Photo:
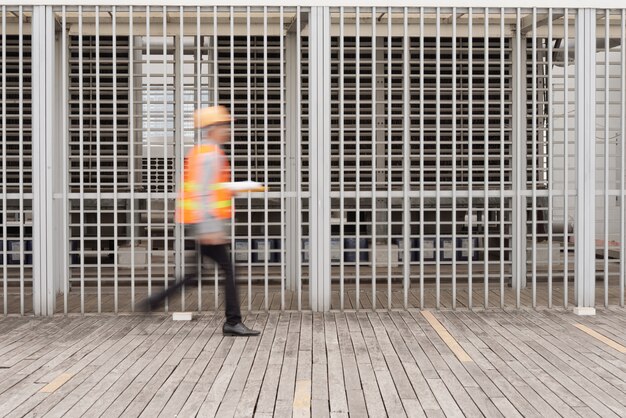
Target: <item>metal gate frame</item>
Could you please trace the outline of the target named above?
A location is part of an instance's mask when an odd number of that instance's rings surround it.
[[[56,83],[60,71],[58,55],[66,52],[55,46],[55,24],[51,5],[61,5],[57,2],[28,2],[18,4],[33,4],[32,31],[33,88],[33,307],[35,315],[52,315],[55,311],[56,295],[66,282],[68,241],[59,219],[67,216],[66,200],[55,199],[55,195],[65,193],[66,171],[61,161],[61,151],[50,138],[62,138],[67,130],[67,121],[60,115],[67,95],[65,83]],[[596,9],[582,8],[577,10],[576,29],[576,134],[577,188],[576,192],[577,206],[576,214],[577,250],[575,256],[575,313],[583,315],[595,313],[596,252],[594,227],[596,218],[594,203],[597,190],[595,180],[596,44]],[[320,145],[311,149],[310,169],[322,174],[311,178],[310,201],[311,248],[310,257],[311,309],[315,311],[328,311],[331,307],[330,262],[331,258],[330,239],[331,200],[329,175],[331,127],[330,115],[330,5],[311,7],[309,26],[310,30],[310,75],[312,104],[310,115],[311,136]],[[518,229],[514,265],[518,278],[525,277],[526,253],[522,250],[526,234]],[[522,200],[518,198],[516,227],[525,228]],[[522,137],[522,108],[518,105],[516,132]],[[521,190],[522,180],[518,166],[515,190]],[[614,8],[624,7],[617,2],[605,1],[603,6]],[[501,3],[488,2],[487,6],[502,7]],[[404,252],[408,253],[408,240],[404,240]],[[518,63],[522,61],[521,52],[516,50]],[[516,81],[521,92],[521,76]],[[263,6],[280,4],[267,1]],[[439,2],[432,7],[448,6]],[[179,7],[179,2],[166,2]],[[405,7],[400,2],[392,7]],[[517,149],[517,155],[522,156],[522,149]],[[298,238],[298,256],[301,243]],[[623,274],[621,274],[621,285],[623,290]],[[523,285],[516,281],[517,289]],[[10,5],[19,2],[8,1]],[[550,7],[544,3],[540,7]]]

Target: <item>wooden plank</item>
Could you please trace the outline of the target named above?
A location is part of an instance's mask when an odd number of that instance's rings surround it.
[[[313,312],[313,331],[312,370],[311,413],[313,417],[322,416],[329,416],[329,409],[328,366],[325,338],[325,326],[323,313]]]
[[[20,401],[14,404],[20,405],[20,409],[13,412],[17,415],[23,413],[20,411],[28,411],[34,415],[48,413],[53,416],[61,411],[65,411],[79,399],[80,395],[67,396],[77,388],[98,369],[99,365],[107,361],[126,345],[134,339],[134,335],[123,336],[128,331],[134,328],[142,319],[138,318],[132,318],[127,321],[118,321],[118,325],[105,334],[105,340],[99,344],[93,341],[88,347],[88,354],[65,369],[65,373],[70,374],[74,377],[55,392],[40,396],[28,397],[22,406]],[[44,381],[49,381],[58,375],[55,371],[54,376],[43,377]],[[117,334],[121,338],[113,338]]]
[[[68,381],[68,380],[72,378],[73,375],[69,373],[63,373],[49,383],[40,390],[40,392],[45,393],[51,393],[55,391]]]
[[[242,352],[238,360],[227,390],[219,405],[216,416],[233,416],[242,394],[251,369],[256,351],[260,342],[260,338],[256,337],[249,337]],[[252,322],[253,329],[262,329],[267,318],[258,316],[254,314],[249,314],[246,322]],[[224,361],[232,362],[237,358],[230,356]],[[164,413],[163,416],[165,417],[174,415]]]
[[[293,417],[310,417],[311,404],[312,394],[312,387],[311,380],[300,379],[296,381],[294,397],[292,406],[293,412]]]
[[[181,390],[190,393],[184,404],[178,413],[178,416],[195,416],[206,398],[224,361],[226,355],[224,351],[221,347],[231,347],[233,343],[233,338],[223,337],[221,330],[222,315],[214,315],[219,317],[216,328],[199,356],[196,360],[197,368],[195,365],[183,381]],[[259,315],[256,321],[260,321],[259,317],[263,317],[262,321],[266,321],[267,315]],[[170,402],[175,403],[174,395]],[[162,411],[162,415],[165,415],[165,411]]]
[[[435,317],[430,311],[422,311],[422,314],[441,338],[455,355],[458,357],[461,362],[472,362],[471,358],[461,347],[458,343],[439,321]]]
[[[219,372],[198,412],[198,417],[209,417],[215,416],[229,386],[237,367],[237,365],[250,338],[233,338],[234,340],[230,349],[223,361]]]
[[[573,325],[574,326],[589,335],[605,344],[619,352],[626,354],[626,346],[622,345],[600,333],[584,325],[578,323]]]
[[[393,328],[387,328],[386,324],[381,321],[381,316],[388,320],[388,313],[378,314],[371,313],[367,314],[384,357],[388,368],[394,382],[395,387],[401,400],[418,399],[406,374],[396,350],[401,349],[402,344],[394,345],[389,338],[388,333],[393,331]],[[407,351],[403,355],[405,359],[411,355]]]
[[[175,389],[176,385],[182,380],[193,363],[192,359],[184,359],[184,355],[195,341],[205,325],[199,321],[183,323],[182,332],[171,340],[177,343],[169,349],[168,353],[163,352],[161,358],[163,362],[158,362],[154,369],[154,372],[147,381],[137,396],[128,406],[124,412],[124,416],[157,416],[169,399]]]
[[[344,381],[343,370],[344,366],[342,361],[337,332],[337,327],[335,321],[335,314],[326,313],[324,316],[325,341],[328,360],[328,386],[330,401],[330,410],[331,414],[348,414],[348,404],[346,390],[346,386]]]
[[[447,418],[448,417],[464,417],[464,415],[445,385],[441,379],[426,379],[439,404],[442,408]]]
[[[550,380],[541,379],[547,386],[554,387],[559,384],[565,385],[566,391],[561,390],[554,393],[559,393],[560,397],[569,405],[573,407],[579,406],[581,401],[590,402],[596,409],[611,413],[606,407],[593,398],[588,396],[586,389],[581,386],[575,381],[571,379],[571,375],[565,373],[558,367],[556,367],[537,352],[532,347],[535,338],[528,337],[523,340],[518,339],[518,335],[523,335],[527,331],[519,332],[510,332],[516,327],[511,323],[506,323],[506,326],[491,326],[503,336],[502,342],[512,354],[513,352],[517,358],[523,359],[526,355],[546,371],[549,375],[554,377],[555,381],[551,384]],[[545,375],[539,372],[535,375],[540,378]],[[515,318],[511,315],[506,315],[506,318]],[[541,390],[539,394],[545,394]]]
[[[19,376],[24,377],[34,373],[42,367],[51,365],[55,363],[54,359],[66,352],[60,349],[64,347],[74,347],[76,350],[86,343],[86,342],[74,339],[68,337],[76,335],[80,335],[84,332],[93,332],[94,328],[102,324],[103,319],[91,318],[90,322],[74,320],[62,321],[59,328],[52,323],[43,323],[44,328],[40,333],[38,328],[29,328],[31,334],[36,335],[47,340],[45,347],[32,354],[30,358],[36,358],[30,363],[22,361],[7,369],[3,369],[0,375],[0,394],[8,388],[7,383]],[[51,341],[49,337],[52,335],[56,337]]]
[[[375,377],[379,387],[387,414],[394,416],[406,416],[399,393],[396,388],[392,377],[386,365],[385,358],[378,343],[371,323],[366,313],[359,313],[357,316],[361,328],[361,332],[365,341],[370,358]]]
[[[273,414],[280,378],[281,370],[283,366],[285,346],[289,327],[289,315],[285,314],[281,314],[279,318],[278,324],[272,345],[268,364],[268,368],[264,377],[257,404],[256,413],[265,414]]]
[[[23,371],[15,376],[15,381],[19,383],[0,397],[0,404],[5,403],[13,408],[19,407],[18,409],[27,412],[39,405],[39,403],[48,398],[48,394],[36,393],[36,386],[32,386],[28,389],[22,387],[24,382],[38,382],[46,384],[56,377],[61,373],[69,373],[76,374],[114,343],[107,340],[125,326],[138,320],[123,320],[116,323],[110,320],[101,319],[100,321],[85,321],[91,326],[77,333],[76,337],[70,338],[69,347],[44,365],[33,366],[34,362],[26,368],[34,371],[28,374]],[[101,328],[93,328],[94,324],[104,324]],[[7,396],[10,400],[4,401]]]
[[[343,371],[348,408],[348,412],[353,416],[367,416],[367,411],[364,395],[360,381],[356,357],[350,335],[351,335],[348,327],[345,314],[339,314],[335,316],[338,339],[343,367]]]
[[[367,348],[356,313],[345,313],[350,331],[350,336],[354,350],[355,359],[357,364],[360,380],[360,385],[363,391],[368,416],[385,416],[386,412],[382,397],[376,379]]]
[[[506,417],[517,417],[522,418],[522,416],[517,410],[510,402],[507,398],[492,398],[492,401],[496,406],[501,413]]]
[[[291,313],[290,318],[287,340],[285,346],[285,352],[279,382],[278,390],[276,398],[276,407],[275,411],[276,415],[292,416],[293,412],[294,395],[296,384],[296,377],[298,357],[298,348],[300,336],[301,317],[301,313]]]
[[[124,393],[132,381],[143,369],[148,362],[160,348],[161,340],[163,345],[168,341],[161,338],[170,327],[171,323],[166,320],[154,323],[154,327],[144,331],[147,337],[140,346],[127,358],[108,374],[106,378],[102,380],[98,387],[95,388],[91,391],[100,395],[95,401],[85,402],[81,401],[73,408],[68,413],[68,415],[74,414],[78,416],[99,416],[105,409],[111,405],[116,398]]]
[[[406,369],[406,364],[413,362],[419,365],[420,373],[426,378],[438,378],[438,375],[428,356],[427,356],[413,333],[416,333],[423,336],[423,333],[417,324],[414,326],[409,327],[408,323],[404,320],[405,316],[409,322],[410,315],[406,312],[393,312],[391,317],[408,349],[413,359],[408,359],[404,362]],[[415,391],[420,399],[427,395],[423,392],[421,398],[419,392]],[[425,379],[422,378],[420,383],[426,383]],[[438,408],[435,401],[433,407]]]
[[[189,326],[185,327],[186,323],[178,322],[170,322],[170,326],[162,336],[157,340],[159,343],[152,352],[154,356],[147,359],[139,373],[125,389],[104,412],[103,416],[121,416],[130,405],[137,400],[135,406],[139,402],[143,402],[146,392],[150,392],[150,387],[146,387],[153,378],[158,379],[163,377],[166,371],[162,366],[172,353],[177,346],[181,343],[185,336],[189,331]],[[175,367],[169,366],[166,370],[171,372]],[[161,374],[157,376],[157,374],[161,369]]]
[[[480,350],[480,352],[494,367],[483,370],[488,379],[495,384],[497,388],[508,401],[524,416],[542,416],[534,407],[533,403],[525,398],[519,391],[525,389],[526,383],[521,379],[509,368],[508,363],[502,360],[491,347],[495,347],[496,342],[482,335],[481,339],[486,345],[487,349]],[[480,329],[470,320],[479,317],[479,315],[467,313],[462,314],[457,311],[457,316],[465,321],[470,329]],[[549,406],[546,411],[553,413],[552,409]],[[495,396],[493,399],[499,398],[501,396]],[[498,350],[503,352],[503,349]]]
[[[271,352],[271,348],[279,319],[279,315],[275,313],[270,313],[263,333],[261,337],[253,364],[235,412],[235,416],[250,416],[254,414],[255,408],[260,392],[263,380],[266,373]]]
[[[546,330],[545,337],[531,342],[534,344],[540,344],[545,347],[542,354],[549,353],[557,361],[561,361],[561,358],[576,360],[571,362],[571,369],[575,370],[582,376],[588,380],[591,384],[587,389],[601,398],[600,399],[609,395],[614,399],[621,402],[622,406],[626,401],[618,394],[626,389],[626,383],[623,378],[626,374],[617,368],[613,367],[595,367],[592,357],[587,356],[585,351],[579,349],[583,344],[594,350],[601,349],[605,349],[610,351],[612,355],[621,355],[600,343],[596,343],[594,340],[584,341],[567,336],[568,329],[566,332],[558,331],[553,335]],[[544,321],[538,322],[538,318],[534,315],[524,315],[529,319],[540,326],[536,328],[542,329]],[[609,398],[603,400],[607,405],[612,404],[616,407],[618,406]],[[592,361],[586,361],[587,357]]]

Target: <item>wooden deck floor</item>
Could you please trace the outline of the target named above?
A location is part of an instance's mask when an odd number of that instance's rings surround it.
[[[222,315],[204,314],[189,322],[174,322],[166,315],[76,316],[41,319],[11,317],[0,320],[0,416],[92,417],[291,416],[419,416],[438,417],[449,416],[626,417],[626,353],[617,350],[626,344],[626,310],[618,307],[599,311],[597,317],[578,317],[560,310],[530,310],[481,312],[457,311],[420,312],[416,310],[325,314],[273,312],[247,315],[246,323],[264,332],[257,338],[231,338],[221,336]],[[613,347],[574,326],[579,323],[613,341]]]

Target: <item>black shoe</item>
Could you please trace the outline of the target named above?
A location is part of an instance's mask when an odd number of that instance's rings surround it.
[[[224,323],[223,328],[223,336],[258,336],[260,333],[260,331],[250,329],[250,328],[246,327],[243,323],[240,322],[234,325]]]

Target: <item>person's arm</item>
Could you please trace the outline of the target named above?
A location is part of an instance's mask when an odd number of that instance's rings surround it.
[[[222,163],[219,153],[206,153],[198,160],[200,173],[199,178],[201,182],[200,195],[198,200],[201,204],[201,212],[203,215],[198,238],[201,243],[213,245],[223,243],[225,240],[223,222],[214,215],[212,204],[214,201],[214,186],[216,186]]]

